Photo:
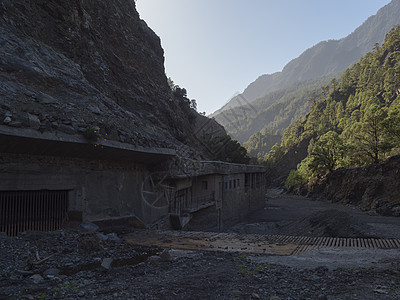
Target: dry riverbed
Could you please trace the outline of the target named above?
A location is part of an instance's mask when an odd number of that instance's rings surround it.
[[[238,252],[196,251],[134,246],[123,239],[125,231],[121,230],[93,232],[81,228],[48,233],[28,232],[18,237],[7,237],[0,234],[0,299],[215,299],[400,299],[400,259],[398,250],[358,249],[319,249],[296,256],[279,256],[248,254]],[[251,216],[246,222],[231,228],[231,231],[264,234],[285,234],[302,232],[311,235],[339,233],[333,230],[351,228],[348,234],[359,234],[376,237],[382,233],[384,238],[397,238],[398,219],[380,217],[348,207],[342,207],[274,193],[269,194],[267,209]],[[310,225],[309,219],[318,220],[322,215],[331,221],[316,226]],[[328,218],[332,214],[343,217],[340,225]]]

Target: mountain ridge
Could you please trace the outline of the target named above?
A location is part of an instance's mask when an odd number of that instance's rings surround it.
[[[250,103],[266,95],[271,92],[281,89],[297,81],[324,76],[342,71],[358,60],[366,53],[372,50],[375,43],[382,43],[386,34],[391,28],[400,23],[400,0],[394,0],[381,8],[375,15],[371,16],[352,32],[347,36],[339,40],[328,40],[322,41],[304,51],[301,55],[287,63],[281,72],[260,75],[256,80],[249,84],[247,88],[238,96],[234,97],[220,109],[209,116],[214,117],[226,110],[242,105],[244,99]],[[325,59],[326,55],[331,57],[327,62]]]
[[[333,81],[320,98],[313,102],[308,113],[289,127],[284,133],[281,143],[274,146],[268,155],[266,163],[269,167],[269,177],[272,185],[279,185],[285,182],[285,187],[305,194],[309,192],[318,194],[328,200],[356,205],[362,208],[392,215],[399,216],[398,175],[400,156],[400,24],[387,33],[384,43],[369,53],[345,71],[340,81]]]

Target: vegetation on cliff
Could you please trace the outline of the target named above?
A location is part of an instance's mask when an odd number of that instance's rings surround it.
[[[340,79],[344,70],[356,62],[364,55],[371,50],[376,42],[382,44],[386,33],[394,26],[399,23],[400,2],[395,0],[380,9],[377,14],[369,18],[353,32],[343,39],[323,41],[308,49],[299,56],[288,63],[281,72],[261,76],[247,87],[242,94],[237,95],[219,110],[213,114],[218,122],[223,125],[231,136],[242,143],[250,142],[251,136],[258,133],[262,130],[274,131],[278,130],[282,132],[289,126],[308,112],[309,106],[307,99],[311,97],[313,93],[319,93],[321,85],[327,85],[332,78]],[[249,152],[265,152],[263,148],[254,150],[253,145]]]
[[[310,98],[310,112],[303,118],[298,120],[284,132],[282,142],[273,147],[267,158],[269,164],[274,165],[292,148],[302,141],[309,139],[308,153],[305,159],[297,166],[297,170],[292,170],[286,182],[287,187],[305,184],[311,184],[336,169],[354,167],[381,162],[389,157],[400,153],[400,26],[396,26],[388,33],[382,46],[376,44],[373,51],[369,53],[353,66],[346,70],[340,81],[332,80],[330,85],[323,87],[321,93]]]
[[[251,157],[257,158],[258,161],[262,161],[263,159],[269,152],[273,146],[281,141],[282,136],[279,131],[274,133],[264,129],[262,131],[251,136],[248,142],[244,143],[244,146]]]
[[[282,89],[268,94],[250,103],[227,110],[215,116],[216,121],[223,125],[229,134],[242,143],[250,142],[252,136],[263,131],[275,132],[279,131],[283,132],[288,126],[307,113],[309,106],[308,98],[320,91],[320,87],[329,83],[331,79],[335,77],[339,78],[341,74],[337,74],[330,76],[316,79],[300,81]],[[246,98],[242,98],[242,104],[246,101],[251,102]]]
[[[220,125],[213,120],[197,113],[197,104],[195,99],[188,99],[186,89],[175,84],[170,77],[168,81],[170,87],[175,101],[178,102],[186,114],[186,116],[190,121],[191,131],[194,133],[192,139],[193,140],[197,141],[197,148],[202,148],[203,158],[215,161],[222,161],[231,163],[248,164],[250,159],[245,148],[237,141],[232,139]],[[211,129],[210,126],[219,126],[222,128]],[[203,118],[207,119],[204,121],[200,120]]]

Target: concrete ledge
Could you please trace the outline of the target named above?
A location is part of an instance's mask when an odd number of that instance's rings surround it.
[[[176,155],[175,150],[164,148],[153,148],[135,147],[134,145],[122,143],[115,141],[100,141],[94,144],[88,142],[82,136],[76,135],[70,135],[58,132],[54,133],[47,132],[43,133],[30,129],[18,129],[0,126],[0,152],[16,154],[44,155],[50,156],[83,158],[103,160],[131,161],[149,164],[155,164],[172,157]]]

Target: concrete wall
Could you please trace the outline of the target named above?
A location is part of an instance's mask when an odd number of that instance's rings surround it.
[[[186,228],[190,230],[216,230],[218,227],[218,212],[215,207],[216,206],[210,206],[210,207],[202,209],[192,214],[192,219]]]
[[[225,175],[223,178],[223,198],[221,214],[222,227],[238,222],[248,213],[248,199],[245,198],[244,191],[244,174],[234,174],[230,175]]]
[[[217,227],[219,222],[222,228],[230,226],[235,223],[242,221],[247,214],[258,209],[262,209],[265,204],[265,182],[264,173],[235,173],[227,175],[212,174],[193,177],[191,183],[191,187],[185,187],[189,192],[185,194],[187,198],[184,203],[187,204],[188,208],[201,207],[201,203],[205,203],[211,199],[209,195],[213,195],[214,204],[206,209],[202,209],[192,213],[193,218],[190,224],[190,228],[203,229],[211,227]],[[181,200],[181,212],[187,211],[184,206]],[[178,188],[180,180],[176,180],[176,185]],[[207,189],[205,189],[205,182],[207,182]]]
[[[204,176],[201,176],[193,178],[192,183],[192,206],[196,207],[207,201],[215,201],[216,196],[219,192],[219,188],[218,183],[221,179],[220,180],[220,176],[212,175],[208,175]]]
[[[248,179],[247,190],[245,185],[245,197],[250,200],[249,201],[249,211],[253,211],[264,208],[265,204],[265,186],[266,182],[265,174],[263,173],[250,173],[245,175],[249,176],[248,177]]]
[[[242,221],[245,216],[251,212],[256,210],[261,209],[265,206],[265,188],[264,173],[244,173],[238,174],[225,175],[223,178],[224,182],[223,201],[221,213],[222,227],[231,225],[238,222]]]
[[[98,160],[78,159],[54,157],[19,155],[0,153],[0,191],[29,190],[39,190],[43,189],[54,190],[69,190],[69,210],[74,217],[81,213],[83,221],[94,221],[112,218],[117,218],[135,215],[146,223],[150,223],[168,212],[168,206],[159,208],[148,205],[142,195],[142,184],[150,174],[146,166],[141,164],[124,162],[113,162]]]

